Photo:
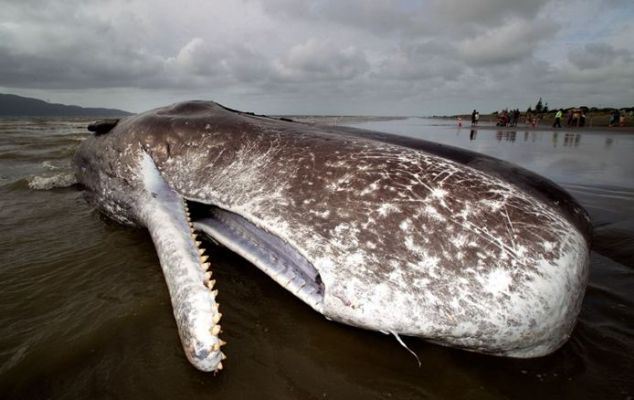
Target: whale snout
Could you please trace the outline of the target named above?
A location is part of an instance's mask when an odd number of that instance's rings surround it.
[[[501,354],[521,358],[538,357],[546,355],[556,350],[564,344],[571,334],[581,307],[588,279],[590,260],[588,247],[585,241],[580,240],[564,247],[559,258],[551,260],[542,260],[538,273],[525,283],[523,289],[519,289],[515,295],[517,308],[521,311],[516,315],[520,318],[521,324],[508,326],[510,348]]]

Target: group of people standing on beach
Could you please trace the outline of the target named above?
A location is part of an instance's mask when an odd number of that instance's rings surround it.
[[[588,126],[593,127],[593,116],[600,126],[605,126],[607,116],[610,116],[606,124],[610,127],[622,127],[626,126],[626,117],[634,118],[634,108],[616,109],[599,109],[582,106],[563,109],[548,110],[547,106],[542,106],[538,103],[539,107],[529,107],[526,112],[522,112],[518,109],[504,109],[500,112],[496,111],[492,115],[495,119],[485,118],[490,122],[494,122],[497,127],[517,127],[521,119],[525,122],[526,126],[536,128],[545,118],[548,122],[553,117],[552,128],[561,128],[565,125],[566,128],[575,128]],[[475,108],[471,114],[471,126],[476,128],[479,124],[481,115]],[[462,128],[463,116],[457,116],[458,126]]]
[[[585,107],[568,109],[566,116],[566,127],[585,127],[586,123],[587,116]],[[554,121],[552,126],[555,128],[562,128],[561,122],[563,115],[564,109],[559,109],[555,115]]]
[[[498,114],[498,118],[496,126],[509,127],[516,127],[519,121],[521,113],[519,109],[509,110],[505,109],[500,113]]]
[[[610,127],[614,127],[618,126],[623,127],[625,124],[625,112],[621,112],[617,109],[615,109],[610,116],[609,122],[608,125]]]

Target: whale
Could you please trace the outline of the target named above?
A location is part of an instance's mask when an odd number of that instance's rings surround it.
[[[418,337],[436,344],[497,356],[524,358],[545,356],[561,347],[570,336],[580,311],[588,279],[591,224],[588,214],[570,195],[550,180],[507,162],[470,151],[413,138],[338,126],[321,126],[238,111],[210,101],[190,101],[159,108],[118,120],[97,121],[87,128],[94,133],[81,143],[73,158],[74,171],[88,203],[116,222],[148,229],[167,285],[178,332],[187,359],[199,370],[219,372],[224,360],[219,293],[213,273],[213,257],[200,242],[205,237],[238,254],[308,306],[331,321],[388,334]]]

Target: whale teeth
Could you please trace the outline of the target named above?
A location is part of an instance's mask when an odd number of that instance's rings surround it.
[[[227,344],[226,342],[221,339],[219,339],[218,342],[220,346],[223,346]]]
[[[204,274],[204,278],[206,282],[209,282],[211,280],[212,274],[211,272],[207,272]]]
[[[219,362],[217,368],[217,370],[222,370],[223,368],[222,362]]]
[[[207,261],[209,257],[206,255],[201,255],[200,259],[201,263],[201,264],[206,262]]]
[[[224,360],[228,357],[223,353],[221,353],[221,359]]]
[[[215,285],[216,281],[212,279],[208,279],[208,281],[207,285],[209,289],[213,289],[213,288]]]
[[[205,271],[209,269],[210,267],[210,263],[208,262],[205,262],[201,263],[201,266]]]
[[[206,252],[205,251],[204,249],[200,249],[199,247],[198,251],[199,255],[203,256],[202,255]]]
[[[211,333],[213,336],[217,336],[220,332],[221,331],[221,327],[218,323],[217,325],[214,325],[211,331]]]
[[[213,323],[216,324],[219,322],[222,316],[222,314],[220,313],[218,313],[214,315],[213,319]]]
[[[200,246],[201,245],[201,241],[199,241],[195,240],[195,242],[196,246]]]

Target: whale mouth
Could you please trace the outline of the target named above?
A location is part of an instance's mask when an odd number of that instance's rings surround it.
[[[290,292],[320,313],[323,311],[323,303],[325,288],[319,272],[311,263],[292,246],[277,236],[256,225],[245,218],[237,214],[212,205],[190,200],[186,200],[188,207],[191,212],[191,219],[196,230],[204,233],[213,240],[239,255],[257,267]]]

